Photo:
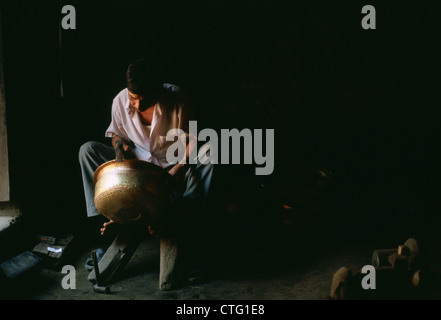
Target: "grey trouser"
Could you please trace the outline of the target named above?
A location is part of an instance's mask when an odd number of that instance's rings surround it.
[[[94,204],[94,192],[95,188],[93,180],[93,176],[96,169],[102,164],[108,161],[115,159],[116,155],[113,147],[97,142],[90,141],[82,145],[79,152],[79,158],[82,174],[87,212],[87,216],[90,217],[100,215]],[[201,203],[205,202],[207,198],[211,183],[213,170],[214,165],[210,164],[203,165],[201,164],[196,164],[198,165],[190,166],[185,175],[184,183],[186,184],[185,190],[183,193],[183,198],[188,198],[201,200]]]

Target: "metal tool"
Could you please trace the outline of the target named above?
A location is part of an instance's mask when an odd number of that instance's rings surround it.
[[[108,286],[102,286],[100,280],[100,276],[98,264],[98,260],[96,255],[96,251],[94,249],[92,252],[92,255],[94,267],[96,278],[96,280],[93,286],[93,290],[98,293],[110,294],[110,287]]]

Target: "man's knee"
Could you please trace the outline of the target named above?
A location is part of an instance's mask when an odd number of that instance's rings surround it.
[[[79,152],[79,158],[80,160],[85,158],[88,155],[94,152],[95,148],[95,147],[97,143],[93,141],[90,141],[85,143],[80,147]]]
[[[84,143],[80,148],[79,153],[79,161],[81,165],[90,165],[94,166],[99,165],[105,162],[115,159],[115,152],[112,146],[103,143],[92,141]]]
[[[212,178],[215,165],[210,163],[206,164],[200,164],[200,163],[195,166],[190,168],[190,169],[187,173],[186,177],[187,181],[187,188],[185,194],[184,192],[184,197],[191,195],[199,192],[203,190],[203,194],[207,195],[209,189],[212,182]],[[195,190],[199,190],[198,192]]]
[[[212,173],[213,175],[214,167],[216,165],[209,163],[205,164],[199,164],[196,166],[196,170],[201,178],[204,179],[205,178],[211,179]]]

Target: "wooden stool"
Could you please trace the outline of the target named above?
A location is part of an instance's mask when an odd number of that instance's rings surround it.
[[[139,244],[143,239],[131,228],[127,228],[120,232],[107,250],[98,264],[100,272],[100,278],[102,285],[106,285],[112,282],[120,274],[131,258]],[[160,262],[159,289],[163,291],[175,289],[179,284],[182,273],[179,266],[179,248],[175,239],[160,238]],[[92,282],[96,281],[95,269],[88,276],[88,280]]]
[[[173,239],[168,239],[160,238],[160,264],[159,285],[159,289],[164,291],[169,290],[175,289],[179,285],[182,275],[182,271],[180,267],[179,260],[179,247],[177,241]]]

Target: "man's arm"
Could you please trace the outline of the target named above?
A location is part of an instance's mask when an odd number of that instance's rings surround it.
[[[105,136],[111,138],[113,147],[115,148],[115,144],[117,140],[123,140],[124,151],[128,151],[130,148],[130,142],[127,137],[127,134],[124,127],[121,112],[127,102],[127,95],[126,90],[122,90],[113,100],[112,104],[111,115],[111,122],[105,133]]]
[[[189,159],[193,154],[193,150],[195,150],[197,146],[197,141],[195,137],[190,137],[188,133],[189,131],[189,120],[195,120],[195,116],[193,106],[188,97],[184,92],[180,92],[180,96],[181,104],[180,102],[181,113],[179,127],[185,132],[187,137],[186,146],[185,158],[175,165],[169,172],[172,176],[177,175],[178,172],[182,172],[186,165],[190,163]]]
[[[184,173],[186,165],[191,162],[189,162],[189,158],[192,153],[192,151],[196,146],[197,143],[194,138],[189,140],[191,141],[187,142],[186,149],[185,158],[175,165],[168,173],[173,176],[178,175],[178,173]]]

